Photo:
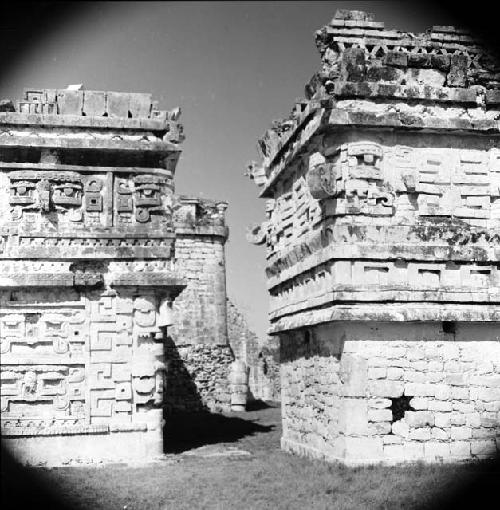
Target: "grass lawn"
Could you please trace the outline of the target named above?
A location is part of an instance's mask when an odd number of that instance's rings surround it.
[[[23,469],[5,464],[2,468],[2,493],[4,506],[8,496],[18,496],[12,508],[59,508],[107,510],[181,509],[409,509],[478,508],[487,502],[486,497],[498,495],[500,480],[498,466],[492,462],[460,465],[430,465],[419,464],[401,467],[379,467],[349,468],[301,458],[279,451],[280,409],[276,406],[233,415],[213,416],[207,421],[186,422],[181,420],[171,427],[170,434],[178,439],[174,453],[166,454],[165,460],[143,466],[109,465],[101,467],[78,467]],[[230,448],[250,452],[251,455],[227,456],[208,456]],[[194,456],[182,453],[198,447]],[[52,503],[48,502],[47,491],[53,495]],[[498,502],[489,508],[497,508]]]

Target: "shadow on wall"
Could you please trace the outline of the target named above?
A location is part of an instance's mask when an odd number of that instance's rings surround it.
[[[53,493],[50,489],[50,485],[44,477],[40,475],[40,471],[35,468],[25,467],[18,463],[2,442],[1,447],[1,495],[0,502],[3,510],[17,509],[47,508],[51,510],[67,509],[71,508],[60,501],[60,495]]]
[[[164,343],[165,360],[167,365],[165,380],[165,384],[163,396],[164,400],[164,417],[167,423],[171,415],[187,412],[208,412],[208,408],[203,402],[199,390],[182,357],[174,341],[170,336],[166,336]]]
[[[206,412],[177,414],[168,416],[164,431],[164,447],[165,453],[181,453],[196,448],[208,445],[222,443],[232,443],[252,434],[269,432],[274,429],[273,425],[266,426],[234,416],[228,416],[221,414],[214,414]]]
[[[172,338],[167,337],[164,343],[167,366],[164,394],[164,416],[165,422],[163,433],[164,453],[178,453],[210,444],[234,442],[246,436],[259,432],[269,432],[274,427],[260,425],[253,422],[236,417],[211,412],[200,394],[198,385],[204,384],[204,380],[199,381],[197,386],[193,378],[196,374],[190,373]],[[268,407],[266,404],[258,401],[253,404],[260,409]],[[259,408],[257,402],[262,403]]]

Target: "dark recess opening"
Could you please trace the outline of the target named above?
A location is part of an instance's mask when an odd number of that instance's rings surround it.
[[[443,332],[453,334],[457,333],[456,332],[456,323],[453,321],[443,321],[442,324],[442,328]]]
[[[392,401],[390,408],[392,412],[392,423],[401,420],[404,416],[405,411],[414,411],[410,404],[411,399],[414,397],[410,396],[406,396],[405,395],[398,397],[389,399]]]

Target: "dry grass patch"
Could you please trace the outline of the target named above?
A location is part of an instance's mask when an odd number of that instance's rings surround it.
[[[229,437],[231,441],[219,441],[217,448],[234,447],[252,452],[251,456],[229,457],[201,457],[178,454],[166,456],[165,461],[140,467],[121,465],[110,465],[102,467],[72,467],[52,469],[30,469],[17,474],[11,471],[2,478],[10,484],[6,491],[13,492],[23,487],[32,491],[33,501],[40,503],[41,493],[49,487],[61,507],[74,509],[116,510],[239,509],[408,509],[478,508],[497,487],[499,478],[498,465],[491,463],[460,465],[411,465],[400,467],[371,467],[349,468],[301,458],[284,453],[279,448],[279,408],[273,407],[238,415],[237,422],[216,420],[212,425],[219,427],[217,431],[205,430],[206,440]],[[232,426],[239,427],[239,433],[219,429]],[[201,420],[190,432],[196,433],[204,425]],[[187,449],[190,445],[189,436],[182,441]],[[42,485],[38,487],[32,482],[35,476]],[[250,428],[246,429],[242,421],[250,422]],[[199,446],[199,441],[192,440],[192,444]],[[244,430],[254,431],[242,436]],[[40,508],[36,504],[25,508]],[[13,508],[23,508],[19,503]]]

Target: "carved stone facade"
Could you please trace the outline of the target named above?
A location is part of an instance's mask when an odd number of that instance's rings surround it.
[[[68,90],[29,90],[16,109],[11,102],[2,102],[0,116],[0,305],[2,441],[25,463],[54,463],[151,459],[163,452],[163,423],[185,392],[177,382],[180,371],[191,376],[189,364],[196,364],[198,381],[188,377],[184,384],[192,384],[194,399],[183,403],[191,410],[203,408],[229,410],[231,399],[228,376],[234,358],[227,339],[224,245],[227,238],[225,203],[175,196],[173,178],[183,136],[178,111],[159,111],[148,94]],[[207,385],[203,375],[216,379]]]
[[[275,123],[259,142],[263,163],[250,165],[249,172],[267,200],[267,222],[251,231],[250,239],[267,245],[267,273],[271,304],[271,333],[280,337],[283,420],[282,448],[307,455],[350,463],[453,460],[490,456],[496,453],[500,423],[500,150],[499,140],[500,64],[469,34],[453,27],[437,27],[418,35],[389,30],[362,11],[339,11],[331,22],[315,34],[323,66],[306,87],[306,99],[297,103],[288,119]]]

